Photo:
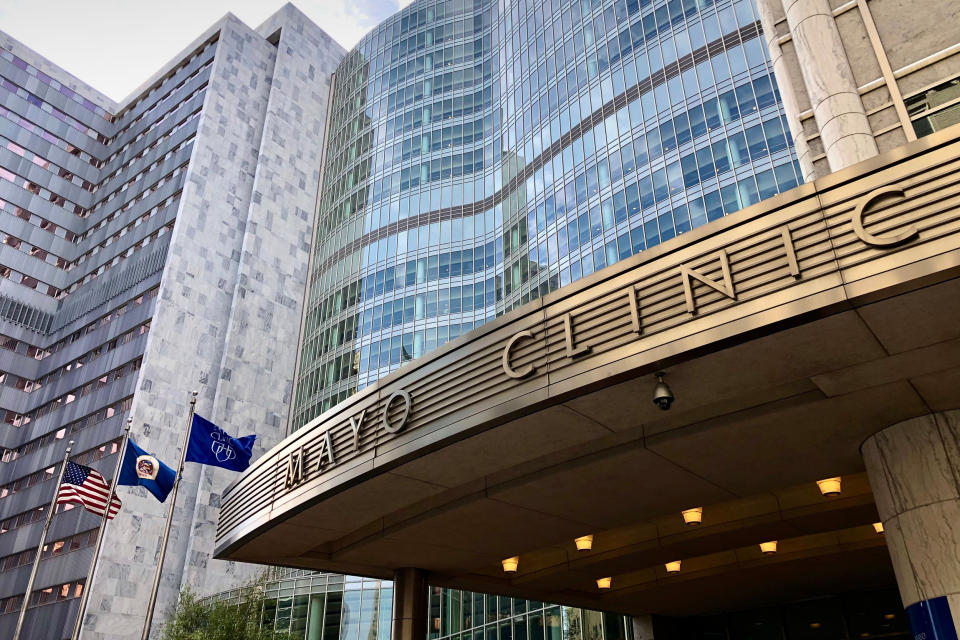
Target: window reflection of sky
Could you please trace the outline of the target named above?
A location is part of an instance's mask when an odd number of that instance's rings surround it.
[[[618,2],[518,2],[502,15],[498,3],[433,3],[416,3],[373,31],[344,62],[338,75],[320,211],[322,240],[315,253],[293,427],[300,427],[323,410],[401,365],[521,304],[700,225],[797,185],[799,173],[750,0],[679,0]]]

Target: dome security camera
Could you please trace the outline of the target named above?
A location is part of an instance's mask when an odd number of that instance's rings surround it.
[[[665,372],[657,372],[656,374],[658,381],[654,388],[653,397],[653,401],[656,406],[665,411],[670,409],[674,400],[674,396],[669,386],[663,380]]]

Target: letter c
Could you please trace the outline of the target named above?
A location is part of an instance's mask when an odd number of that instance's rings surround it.
[[[511,353],[513,346],[521,339],[534,337],[531,331],[525,330],[515,334],[507,341],[502,354],[502,366],[505,373],[508,377],[515,379],[522,379],[527,377],[536,371],[536,367],[530,363],[519,369],[512,368],[510,361]]]
[[[880,188],[866,195],[857,206],[852,216],[852,224],[854,233],[864,242],[869,245],[879,247],[890,247],[910,240],[918,236],[918,230],[914,224],[897,235],[880,237],[869,233],[864,229],[863,218],[866,208],[877,200],[885,196],[890,195],[905,197],[904,191],[899,187],[893,185]]]

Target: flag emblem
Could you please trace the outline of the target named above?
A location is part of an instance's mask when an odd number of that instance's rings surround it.
[[[215,426],[209,433],[211,440],[211,450],[218,462],[224,463],[237,457],[236,452],[231,444],[232,438]]]
[[[249,467],[253,446],[256,436],[252,435],[239,438],[233,438],[225,431],[213,423],[198,415],[194,414],[192,419],[185,461],[216,466],[235,471],[242,471]]]
[[[143,486],[161,502],[164,502],[167,496],[174,486],[176,479],[176,472],[154,456],[137,446],[132,438],[128,438],[118,475],[118,486]]]
[[[140,455],[136,461],[136,474],[141,479],[152,480],[156,479],[160,469],[159,462],[155,457],[148,455]]]
[[[103,517],[106,511],[107,502],[110,498],[110,486],[99,472],[91,468],[68,461],[57,496],[57,504],[78,503],[90,512]],[[114,494],[109,510],[108,519],[112,519],[121,508],[121,500]]]

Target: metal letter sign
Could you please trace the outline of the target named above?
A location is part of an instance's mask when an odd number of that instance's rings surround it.
[[[360,444],[360,432],[365,417],[366,409],[363,409],[356,420],[352,415],[349,419],[349,424],[353,434],[354,450],[359,452]]]
[[[389,394],[379,421],[364,422],[378,400],[376,395],[363,405],[351,410],[359,412],[341,416],[336,423],[317,431],[310,442],[289,454],[284,484],[289,489],[301,483],[312,473],[324,473],[338,464],[334,445],[338,437],[347,434],[348,440],[341,438],[339,446],[344,451],[360,453],[363,443],[360,435],[367,428],[376,436],[364,446],[368,448],[381,440],[376,433],[381,426],[387,435],[397,434],[406,427],[413,410],[413,400],[409,392],[401,389]],[[561,313],[547,317],[537,325],[517,331],[505,339],[500,355],[500,367],[505,376],[513,380],[527,379],[539,371],[529,352],[522,356],[513,354],[518,344],[530,340],[536,347],[537,332],[544,331],[550,336],[552,324],[559,321],[563,333],[562,352],[567,358],[589,358],[596,347],[577,343],[576,324],[570,305]],[[690,262],[676,264],[671,268],[679,271],[686,311],[697,316],[697,289],[703,294],[701,284],[733,302],[738,300],[728,248],[714,246],[709,252],[690,258]],[[891,248],[919,237],[917,224],[908,224],[898,234],[891,230],[890,216],[874,224],[879,229],[873,234],[864,229],[864,218],[868,208],[878,201],[888,197],[905,198],[904,190],[897,186],[889,185],[874,190],[859,198],[850,219],[853,231],[859,240],[870,247]],[[792,281],[802,280],[801,267],[793,231],[787,223],[769,229],[764,241],[782,244],[783,258],[778,259],[778,279],[784,266]],[[638,281],[626,283],[619,296],[625,296],[626,305],[621,311],[629,317],[628,331],[638,339],[645,339],[642,310],[645,293],[642,273]],[[228,441],[213,432],[213,452],[221,462],[235,458],[237,454]],[[318,457],[315,464],[305,469],[306,447]],[[800,249],[810,249],[811,241],[809,235],[802,235]],[[543,345],[549,355],[556,347]],[[654,304],[664,304],[658,297]]]
[[[286,470],[284,484],[285,489],[289,489],[301,483],[304,478],[303,460],[304,454],[304,448],[302,444],[300,447],[289,454]]]
[[[723,280],[722,284],[684,265],[680,266],[681,275],[686,302],[687,310],[690,314],[697,314],[696,302],[694,297],[691,279],[693,278],[719,292],[731,299],[736,301],[736,294],[729,264],[729,259],[725,250],[720,250],[717,255],[720,263]]]
[[[321,443],[320,453],[316,467],[318,471],[322,470],[325,463],[329,463],[332,467],[335,463],[334,447],[330,431],[329,428],[324,434]]]
[[[412,400],[410,394],[402,389],[393,393],[388,400],[384,408],[383,417],[383,425],[385,430],[389,433],[397,433],[403,429],[409,417],[412,407]],[[391,405],[393,404],[394,400],[399,398],[403,400],[404,404],[403,412],[399,420],[395,422],[391,422],[389,414]]]
[[[531,363],[519,369],[514,369],[511,365],[510,357],[512,348],[516,342],[523,338],[533,338],[532,332],[528,330],[524,330],[513,335],[507,342],[502,353],[502,366],[503,370],[508,377],[515,379],[522,379],[534,373],[537,369]]]
[[[587,346],[577,346],[573,334],[573,322],[571,314],[567,313],[563,317],[566,355],[569,358],[574,358],[591,353],[591,347]]]
[[[867,207],[884,196],[892,196],[905,197],[904,191],[900,187],[889,185],[873,191],[865,196],[856,207],[851,220],[854,232],[862,241],[869,245],[879,247],[890,247],[913,239],[919,235],[916,226],[912,225],[899,234],[881,237],[867,232],[864,227],[863,218]]]

